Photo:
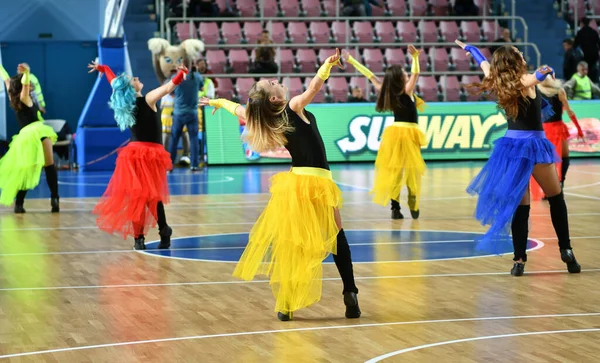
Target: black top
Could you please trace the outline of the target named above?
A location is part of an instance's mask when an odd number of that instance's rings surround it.
[[[411,98],[410,96],[405,93],[399,96],[401,106],[394,110],[394,118],[396,122],[405,122],[418,123],[418,116],[415,102]]]
[[[322,138],[318,129],[316,120],[313,114],[307,110],[303,110],[311,124],[308,124],[297,114],[290,108],[288,103],[285,110],[289,120],[290,125],[294,127],[294,131],[286,134],[287,143],[286,148],[289,152],[292,158],[292,165],[295,167],[314,167],[329,170],[325,148]]]
[[[583,52],[585,60],[589,63],[598,59],[598,52],[600,49],[600,37],[597,31],[589,26],[583,26],[578,32],[576,36],[574,41],[573,48],[580,47]]]
[[[34,102],[32,107],[29,107],[22,102],[21,103],[21,110],[15,110],[17,120],[19,124],[20,130],[26,126],[34,122],[39,121],[38,114],[39,109],[35,102]]]
[[[518,101],[518,106],[519,108],[516,120],[508,120],[508,129],[511,130],[539,131],[543,131],[541,116],[541,103],[542,97],[540,92],[535,86],[536,96],[535,100],[527,96],[527,102],[524,98],[520,97]]]
[[[134,112],[134,115],[136,122],[131,128],[131,141],[149,142],[154,143],[162,144],[162,126],[159,114],[150,107],[143,96],[136,98],[136,108]]]
[[[550,118],[542,122],[546,123],[562,121],[563,105],[558,96],[559,95],[554,95],[556,96],[548,97],[547,99],[548,103],[552,106],[552,109],[554,113]]]

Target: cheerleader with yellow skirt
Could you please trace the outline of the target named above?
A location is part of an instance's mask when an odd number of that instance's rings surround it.
[[[425,104],[414,92],[420,70],[419,61],[419,53],[413,45],[409,45],[408,51],[412,58],[411,73],[410,79],[400,65],[391,66],[386,71],[383,82],[368,69],[357,61],[347,52],[343,50],[342,57],[370,80],[379,93],[375,109],[379,112],[393,111],[395,122],[384,130],[375,164],[375,177],[374,186],[371,192],[374,202],[385,206],[391,199],[392,219],[404,219],[400,209],[399,198],[402,187],[406,185],[408,190],[408,203],[412,218],[417,219],[419,215],[419,203],[421,192],[421,178],[425,170],[425,163],[421,154],[421,146],[426,145],[425,134],[419,129],[417,110],[423,112]]]
[[[16,117],[20,127],[19,133],[13,137],[8,151],[0,161],[0,204],[11,205],[16,197],[14,213],[25,213],[24,201],[28,189],[34,189],[39,183],[43,167],[51,194],[51,212],[59,212],[59,202],[57,172],[54,164],[52,146],[57,140],[57,135],[52,128],[39,119],[39,108],[33,101],[30,94],[31,83],[29,69],[21,63],[19,67],[20,74],[10,78],[4,68],[0,64],[0,76],[4,81],[7,88],[10,104],[15,111]]]
[[[322,289],[322,261],[332,253],[343,283],[343,294],[347,318],[357,318],[361,315],[357,297],[358,290],[355,284],[350,249],[342,227],[339,209],[342,203],[341,192],[333,180],[326,157],[326,151],[313,114],[305,109],[319,91],[335,65],[341,67],[338,49],[335,55],[328,58],[303,94],[287,99],[287,88],[276,80],[261,80],[251,87],[246,107],[224,99],[200,98],[200,105],[225,109],[236,116],[246,120],[246,140],[256,152],[268,151],[283,146],[289,151],[292,158],[292,167],[290,171],[277,174],[271,180],[271,198],[267,206],[250,232],[248,244],[234,272],[234,276],[250,281],[258,274],[269,274],[271,287],[276,300],[275,309],[281,321],[291,320],[295,311],[320,301]]]

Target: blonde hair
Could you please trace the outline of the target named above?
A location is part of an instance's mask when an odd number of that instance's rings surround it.
[[[519,106],[518,100],[522,98],[525,102],[529,102],[526,96],[526,89],[521,81],[521,77],[527,73],[527,66],[519,52],[509,45],[505,45],[494,52],[490,66],[490,73],[481,83],[477,83],[467,86],[467,88],[476,90],[472,93],[481,94],[485,92],[496,95],[498,99],[498,106],[504,110],[508,118],[514,119],[518,116]]]
[[[267,91],[261,88],[255,83],[251,88],[249,92],[249,99],[246,106],[246,133],[243,140],[248,143],[253,151],[258,152],[270,151],[287,144],[287,139],[285,134],[293,131],[295,129],[290,125],[285,109],[287,104],[287,100],[281,100],[277,102],[271,102]]]
[[[559,79],[554,79],[548,75],[545,80],[537,85],[540,92],[546,96],[551,97],[557,95],[562,87],[563,81]],[[542,68],[547,66],[548,65],[543,65]]]

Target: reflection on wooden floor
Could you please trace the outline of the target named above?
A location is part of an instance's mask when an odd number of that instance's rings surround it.
[[[340,281],[334,264],[324,265],[323,301],[296,314],[294,322],[278,322],[269,285],[264,277],[249,284],[232,278],[235,258],[250,228],[268,200],[268,177],[290,167],[234,168],[213,168],[195,175],[184,172],[170,176],[173,197],[166,214],[182,249],[189,245],[189,260],[132,251],[133,241],[107,235],[96,229],[91,211],[111,174],[60,174],[61,214],[51,214],[48,199],[27,199],[25,215],[14,215],[8,207],[0,210],[0,357],[19,362],[374,362],[379,360],[405,362],[597,362],[600,349],[600,292],[598,288],[600,247],[600,162],[585,160],[572,163],[565,187],[574,250],[584,272],[570,276],[560,258],[547,202],[532,204],[530,238],[541,243],[530,253],[525,276],[518,278],[510,276],[511,255],[481,257],[475,251],[469,236],[485,231],[472,217],[475,201],[463,191],[482,163],[430,163],[424,183],[420,220],[391,221],[389,209],[371,204],[367,191],[372,182],[372,164],[333,165],[333,175],[344,191],[345,204],[342,213],[346,229],[358,231],[350,234],[355,264],[362,318],[345,320]],[[46,197],[44,183],[31,196]],[[158,240],[157,232],[150,233],[146,242]]]

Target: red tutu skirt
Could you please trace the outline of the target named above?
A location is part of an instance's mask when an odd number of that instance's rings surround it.
[[[567,125],[562,121],[558,121],[556,122],[549,122],[543,123],[544,130],[547,138],[555,147],[558,155],[562,157],[563,142],[569,138],[570,134]],[[530,182],[531,200],[541,200],[544,196],[543,190],[532,176]],[[556,165],[559,180],[562,180],[562,162],[557,162]]]
[[[122,234],[124,239],[129,235],[136,237],[141,234],[146,234],[149,228],[156,226],[158,201],[166,205],[169,201],[169,194],[167,180],[167,170],[173,169],[170,155],[161,144],[145,142],[130,142],[128,145],[119,150],[115,170],[106,190],[93,211],[98,217],[96,221],[97,227],[110,234],[117,233]]]

